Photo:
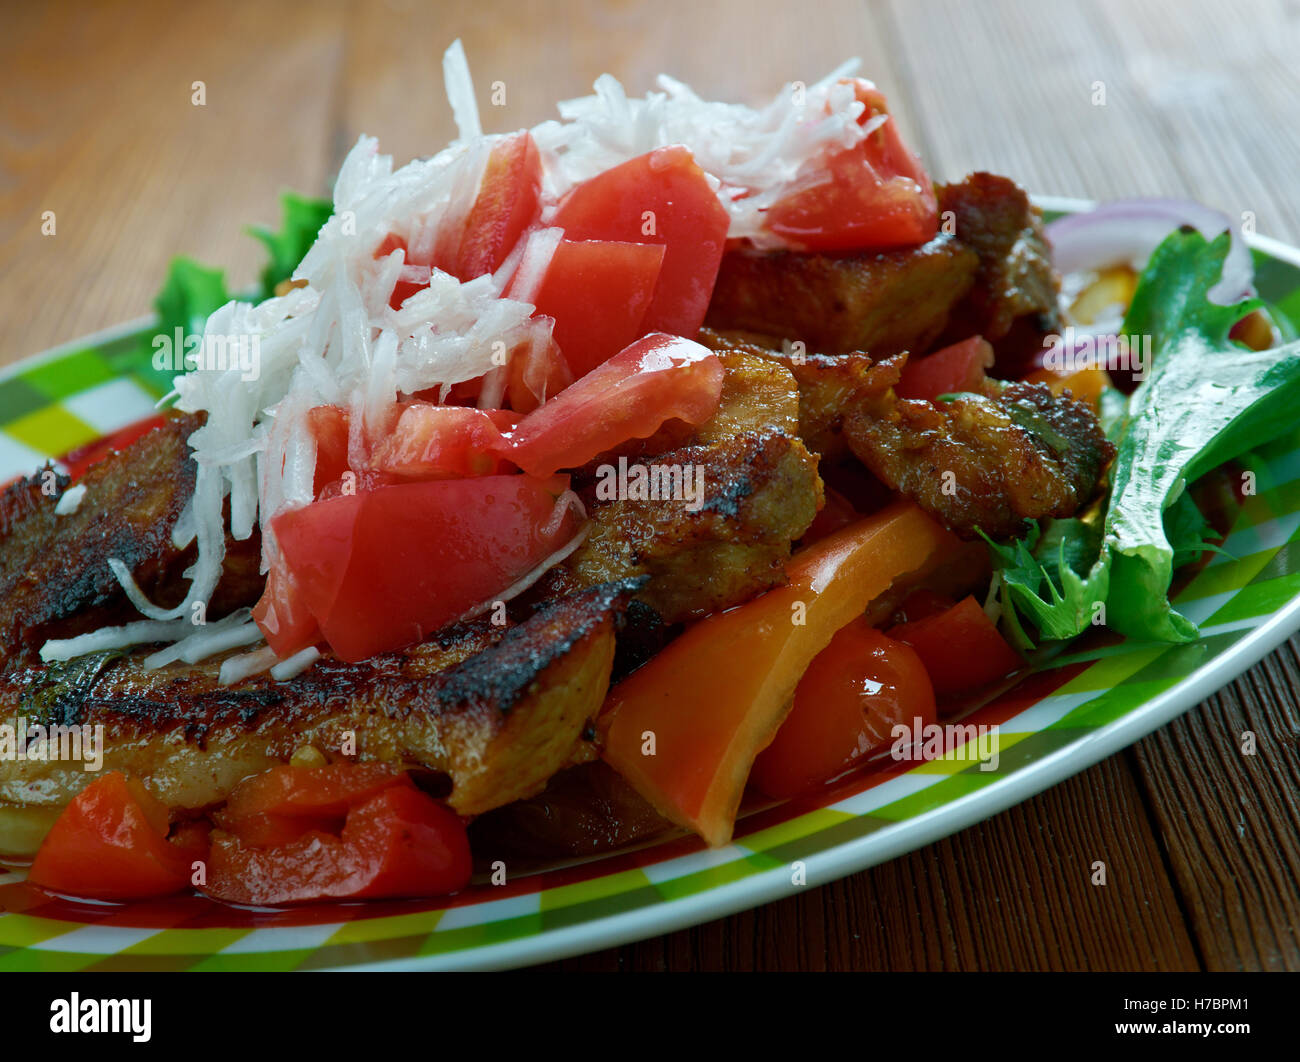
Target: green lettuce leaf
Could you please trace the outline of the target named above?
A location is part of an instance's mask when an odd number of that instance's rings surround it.
[[[330,200],[307,198],[290,191],[281,194],[282,218],[280,232],[273,232],[262,226],[251,226],[246,230],[266,246],[270,254],[270,260],[261,273],[261,298],[272,297],[276,286],[282,281],[289,278],[315,240],[320,229],[333,213],[333,205]]]
[[[257,302],[272,295],[277,284],[290,276],[314,241],[320,228],[332,213],[333,204],[327,199],[313,199],[287,192],[282,195],[282,222],[278,233],[262,227],[251,227],[247,230],[267,247],[271,258],[260,274],[261,287],[257,292],[233,295],[227,289],[223,270],[209,268],[187,257],[177,257],[170,262],[164,285],[153,303],[159,319],[155,330],[147,336],[133,365],[161,393],[169,392],[176,373],[175,360],[163,356],[166,351],[185,351],[185,337],[202,333],[208,316],[233,298]]]
[[[1210,470],[1298,424],[1293,388],[1300,383],[1300,342],[1257,353],[1231,341],[1228,333],[1239,320],[1262,304],[1254,298],[1225,308],[1209,301],[1208,293],[1220,277],[1230,238],[1226,233],[1209,243],[1195,231],[1173,233],[1156,249],[1142,275],[1121,331],[1135,342],[1149,341],[1153,361],[1146,378],[1125,403],[1110,395],[1103,407],[1103,424],[1118,450],[1111,468],[1111,491],[1098,532],[1088,520],[1052,521],[1009,546],[990,546],[1003,588],[1004,612],[1016,611],[1013,632],[1022,618],[1033,623],[1042,639],[1070,638],[1098,621],[1132,638],[1181,643],[1196,638],[1196,625],[1175,610],[1167,598],[1175,566],[1199,554],[1210,529],[1186,493],[1187,485]]]
[[[142,351],[140,370],[160,392],[171,391],[173,379],[178,370],[175,358],[167,355],[185,352],[185,338],[190,335],[201,335],[208,316],[232,299],[227,290],[223,271],[210,269],[186,257],[177,257],[171,261],[163,286],[154,302],[158,323],[154,332],[149,335]]]

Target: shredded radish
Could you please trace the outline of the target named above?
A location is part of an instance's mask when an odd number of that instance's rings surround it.
[[[189,636],[147,657],[144,662],[145,669],[156,669],[178,660],[191,663],[233,648],[251,644],[262,640],[261,631],[251,619],[251,609],[241,609],[218,621],[199,627]]]
[[[189,440],[196,462],[195,491],[171,535],[178,548],[197,541],[197,560],[186,574],[191,581],[185,600],[168,609],[149,601],[120,558],[109,564],[135,607],[150,620],[46,645],[51,660],[142,642],[178,642],[149,660],[200,659],[253,638],[246,622],[196,633],[187,619],[209,600],[221,574],[227,533],[241,541],[260,526],[264,574],[278,558],[271,520],[282,511],[312,502],[317,452],[306,414],[323,403],[349,410],[349,461],[363,468],[373,446],[390,431],[403,397],[435,389],[444,401],[453,385],[486,376],[481,402],[500,403],[507,376],[492,358],[503,342],[509,350],[550,340],[533,315],[535,298],[563,232],[554,226],[536,229],[511,250],[496,273],[464,282],[424,263],[452,261],[492,149],[503,137],[484,135],[464,48],[456,40],[443,57],[444,82],[460,136],[437,155],[396,168],[371,137],[361,136],[343,161],[334,189],[334,211],[293,275],[305,285],[256,305],[233,301],[210,315],[203,334],[203,351],[237,356],[210,358],[174,380],[177,409],[206,413],[206,422]],[[789,84],[764,108],[702,101],[689,87],[666,76],[642,99],[630,98],[617,80],[606,74],[594,83],[594,95],[559,103],[560,118],[532,129],[543,163],[543,222],[553,216],[558,199],[574,185],[657,147],[683,143],[691,149],[730,217],[729,237],[747,237],[763,248],[775,242],[763,227],[764,212],[829,148],[854,146],[887,118],[859,125],[864,106],[844,79],[857,68],[855,59],[811,85]],[[262,649],[224,661],[220,680],[228,683],[273,667],[274,655]],[[518,593],[577,546],[579,538],[506,593]],[[428,284],[395,309],[389,305],[397,283]],[[376,258],[390,236],[401,241],[397,248]]]
[[[447,50],[443,58],[443,66],[446,91],[460,135],[461,140],[470,140],[482,136],[480,119],[467,59],[461,42],[458,38]]]
[[[294,677],[307,669],[319,659],[321,654],[317,647],[312,646],[304,649],[282,661],[277,663],[269,669],[272,678],[278,681],[284,681]]]
[[[556,227],[538,229],[529,234],[525,241],[521,257],[511,285],[512,294],[526,302],[534,302],[548,267],[563,237],[563,229]]]
[[[40,658],[47,663],[69,660],[86,654],[125,647],[142,643],[171,641],[194,629],[192,625],[183,620],[164,622],[146,620],[119,626],[105,627],[71,639],[46,641],[40,651]]]
[[[55,516],[71,515],[78,510],[87,490],[85,484],[78,484],[67,489],[60,497],[55,507]]]
[[[223,686],[232,685],[252,676],[270,671],[278,663],[278,658],[274,650],[266,646],[252,652],[231,657],[223,661],[219,670],[218,683]]]

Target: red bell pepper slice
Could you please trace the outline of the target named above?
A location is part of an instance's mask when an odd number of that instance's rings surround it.
[[[193,862],[206,857],[206,841],[201,831],[179,830],[176,842],[168,839],[168,810],[138,781],[119,771],[111,771],[91,783],[69,803],[52,827],[38,851],[28,875],[30,883],[60,893],[87,898],[124,901],[168,895],[189,888]]]

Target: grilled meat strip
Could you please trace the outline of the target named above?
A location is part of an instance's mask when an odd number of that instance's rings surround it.
[[[987,382],[982,392],[939,403],[898,399],[893,390],[908,356],[900,355],[878,361],[865,354],[796,357],[735,334],[704,330],[699,341],[719,351],[742,352],[788,366],[799,383],[799,432],[824,456],[839,457],[845,447],[890,489],[907,495],[950,528],[969,538],[978,529],[996,538],[1020,534],[1025,520],[1072,515],[1093,497],[1114,451],[1089,408],[1065,396],[1054,396],[1044,384]]]
[[[730,251],[724,255],[705,322],[714,329],[753,331],[804,344],[803,351],[830,354],[865,350],[880,358],[906,350],[925,350],[943,332],[953,308],[970,290],[980,264],[976,253],[958,240],[942,234],[918,248],[841,256],[787,252]]]
[[[722,399],[717,414],[697,430],[671,424],[647,442],[602,455],[574,477],[574,486],[586,505],[591,527],[583,544],[560,566],[548,572],[538,588],[541,596],[554,596],[615,579],[646,575],[651,579],[638,597],[670,624],[732,606],[784,581],[784,562],[823,504],[817,461],[798,438],[798,391],[794,378],[785,367],[746,349],[720,351],[725,373]],[[600,467],[614,469],[622,456],[646,469],[702,471],[703,487],[698,509],[689,498],[602,497]]]
[[[809,449],[827,461],[835,461],[850,454],[842,433],[845,416],[852,410],[856,396],[878,393],[894,383],[897,378],[888,364],[878,365],[873,357],[860,353],[832,355],[791,353],[770,337],[741,331],[720,331],[705,327],[698,335],[698,341],[718,353],[725,363],[742,353],[752,360],[768,361],[784,368],[797,385],[797,412],[793,429],[784,421],[781,428],[798,435]]]
[[[844,434],[854,454],[886,485],[905,494],[960,535],[971,537],[979,530],[994,538],[1023,534],[1025,520],[1071,516],[1091,500],[1115,451],[1089,408],[1067,396],[1054,396],[1044,384],[988,382],[980,394],[964,394],[943,402],[898,399],[891,389],[873,397],[864,395],[844,424]],[[891,360],[895,371],[901,369],[902,357]]]
[[[592,484],[581,490],[592,525],[584,543],[564,564],[547,574],[545,594],[562,593],[612,579],[644,574],[651,579],[639,596],[670,624],[730,607],[784,581],[784,562],[822,504],[816,461],[798,439],[777,431],[744,433],[722,443],[684,447],[653,458],[656,465],[702,468],[705,480],[700,510],[691,512],[688,501],[627,498],[606,502],[596,501]]]
[[[177,813],[202,809],[223,801],[238,780],[283,762],[305,744],[337,757],[353,734],[357,757],[445,774],[450,780],[449,805],[468,816],[536,793],[567,762],[606,695],[614,653],[616,626],[638,582],[606,584],[543,606],[517,625],[498,629],[485,620],[447,629],[418,647],[352,664],[324,656],[313,668],[283,683],[260,675],[226,688],[218,684],[219,659],[146,671],[141,664],[148,651],[100,654],[61,665],[30,668],[11,676],[0,690],[0,720],[12,725],[104,726],[104,770],[120,769],[147,782],[151,791]],[[0,802],[24,806],[61,807],[96,776],[77,761],[0,760]]]
[[[803,342],[802,354],[870,353],[877,360],[908,350],[914,357],[980,333],[994,345],[1003,376],[1023,375],[1047,334],[1059,331],[1058,306],[1059,279],[1054,270],[1039,211],[1020,187],[1007,178],[981,172],[937,189],[943,232],[921,247],[878,253],[832,255],[736,250],[724,256],[706,323],[720,331],[744,331],[777,338],[773,346]]]
[[[1033,206],[1024,190],[1007,178],[979,171],[958,182],[936,188],[941,214],[950,219],[956,239],[976,253],[979,265],[971,288],[954,308],[944,333],[935,345],[942,346],[978,334],[992,343],[998,355],[998,370],[1007,375],[1022,375],[1035,353],[1042,351],[1044,336],[1059,331],[1059,279],[1052,265],[1050,249],[1042,226],[1041,211]]]
[[[195,559],[196,546],[177,549],[170,538],[177,519],[193,493],[195,472],[186,441],[202,422],[195,416],[177,416],[91,467],[80,481],[86,491],[75,511],[59,516],[55,508],[71,483],[49,468],[11,485],[0,497],[0,673],[33,661],[46,639],[71,637],[100,627],[140,619],[108,566],[109,557],[121,558],[146,594],[165,608],[183,599],[187,583],[183,573]],[[214,618],[257,599],[264,581],[258,573],[260,542],[256,535],[245,543],[228,540],[225,573],[207,611]]]

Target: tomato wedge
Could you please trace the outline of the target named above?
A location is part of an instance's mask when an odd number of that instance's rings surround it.
[[[866,105],[860,125],[884,114],[887,119],[856,147],[835,151],[806,163],[797,176],[792,190],[772,206],[765,219],[767,229],[808,251],[839,252],[919,245],[935,237],[939,212],[932,184],[918,158],[903,143],[895,120],[889,115],[885,98],[870,82],[854,78],[855,97]]]
[[[644,333],[643,323],[664,261],[665,248],[649,244],[607,241],[576,241],[565,239],[558,244],[535,298],[537,313],[554,318],[554,337],[574,377],[580,378]]]
[[[467,217],[456,260],[450,271],[463,282],[497,270],[525,231],[539,216],[542,173],[540,155],[530,132],[525,131],[500,141],[491,151],[477,197]]]
[[[279,562],[272,565],[262,594],[252,611],[252,615],[270,646],[279,658],[283,660],[321,640],[321,633],[316,619],[307,608],[293,574],[280,558]]]
[[[512,353],[508,371],[507,400],[511,409],[521,414],[529,413],[573,383],[574,376],[552,334],[545,334],[523,344]]]
[[[305,608],[315,618],[326,641],[341,660],[354,661],[405,646],[503,594],[574,537],[582,519],[566,500],[556,500],[562,487],[526,476],[510,475],[400,483],[321,501],[279,514],[272,523],[286,566],[293,576]]]
[[[750,781],[771,797],[786,798],[828,782],[892,742],[891,729],[900,722],[911,726],[916,718],[928,723],[936,720],[935,698],[928,674],[912,647],[889,638],[860,617],[841,629],[814,660],[796,689],[792,709],[769,746],[756,757]]]
[[[214,818],[221,830],[234,835],[244,844],[265,847],[291,843],[312,830],[338,833],[343,826],[347,812],[388,787],[413,785],[407,773],[385,765],[342,762],[318,767],[277,766],[241,781],[232,791],[224,808],[215,813]]]
[[[524,418],[507,436],[504,455],[532,475],[545,478],[560,469],[576,468],[601,453],[629,439],[649,437],[668,419],[676,418],[698,425],[715,413],[721,397],[723,369],[715,354],[693,341],[664,334],[654,334],[637,341]]]
[[[994,350],[982,337],[975,336],[945,348],[908,361],[894,392],[901,398],[935,400],[941,395],[977,391],[986,379],[986,370],[994,364]]]
[[[203,834],[190,830],[178,830],[178,843],[168,839],[168,810],[137,780],[113,770],[90,784],[67,805],[38,850],[27,879],[33,884],[64,894],[103,900],[131,900],[163,896],[190,888],[192,862],[206,857],[206,842]]]
[[[1024,666],[1021,657],[1003,638],[992,621],[971,595],[943,612],[893,627],[887,632],[889,637],[905,642],[913,647],[926,667],[936,694],[941,697],[971,692],[1005,677]]]
[[[412,403],[403,409],[392,434],[381,440],[372,453],[371,464],[376,470],[408,478],[434,478],[499,474],[507,470],[502,459],[496,455],[502,444],[502,430],[513,426],[517,418],[503,410],[481,410],[467,407]]]
[[[349,468],[348,451],[349,417],[348,411],[338,406],[326,405],[311,408],[307,414],[308,426],[317,444],[317,453],[312,496],[317,496],[326,485],[339,479]]]
[[[328,898],[341,899],[416,897],[440,895],[463,888],[471,878],[471,855],[464,825],[457,815],[410,785],[394,785],[383,789],[348,810],[340,833],[313,828],[286,842],[262,847],[227,831],[214,831],[205,892],[221,900],[252,905],[288,904]]]
[[[615,167],[575,187],[562,199],[552,224],[564,229],[567,240],[621,241],[664,245],[663,265],[642,325],[642,332],[659,331],[694,338],[702,324],[725,247],[729,219],[709,181],[688,148],[678,145],[660,148]]]

